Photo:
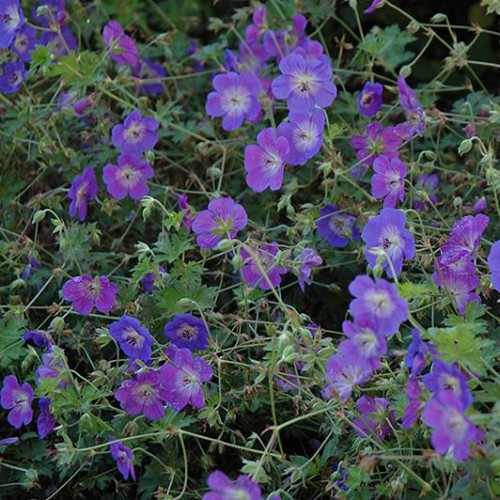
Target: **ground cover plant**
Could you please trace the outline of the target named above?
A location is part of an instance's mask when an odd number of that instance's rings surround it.
[[[499,419],[500,180],[498,145],[500,120],[498,2],[419,2],[310,0],[255,2],[153,1],[3,0],[0,4],[0,308],[0,498],[300,499],[305,498],[493,498],[500,494]]]

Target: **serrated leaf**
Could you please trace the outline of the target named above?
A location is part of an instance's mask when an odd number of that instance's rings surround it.
[[[20,359],[26,355],[26,350],[21,337],[25,327],[25,320],[21,317],[16,316],[6,321],[0,322],[0,367],[5,368],[9,366],[11,362]]]

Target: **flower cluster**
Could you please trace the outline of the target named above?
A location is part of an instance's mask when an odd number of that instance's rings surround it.
[[[387,353],[387,339],[399,331],[401,323],[407,320],[409,311],[407,301],[399,296],[395,286],[383,279],[377,279],[373,281],[369,276],[357,276],[349,286],[349,291],[355,298],[350,305],[350,311],[353,317],[353,321],[344,321],[342,328],[344,333],[348,339],[341,342],[339,346],[340,353],[335,355],[329,360],[326,371],[329,383],[322,393],[326,397],[335,396],[344,401],[350,398],[354,387],[361,385],[369,380],[373,372],[380,368],[380,358]]]

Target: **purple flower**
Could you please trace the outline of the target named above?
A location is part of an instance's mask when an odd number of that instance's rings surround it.
[[[482,214],[474,216],[465,216],[460,220],[455,222],[452,228],[450,236],[447,241],[441,248],[441,256],[438,261],[442,265],[449,265],[461,260],[468,259],[474,257],[475,253],[479,246],[481,238],[489,223],[489,218]]]
[[[359,237],[359,231],[355,224],[356,219],[355,216],[340,212],[337,204],[329,204],[320,211],[320,216],[316,223],[319,235],[326,239],[331,246],[342,248],[346,246],[352,240],[357,240]]]
[[[124,381],[114,394],[115,398],[120,402],[120,407],[132,416],[143,414],[150,420],[156,420],[162,418],[165,412],[164,403],[166,394],[161,385],[160,371],[139,372],[134,379]]]
[[[422,398],[420,383],[416,378],[409,378],[406,385],[406,393],[408,397],[408,405],[406,406],[402,420],[403,427],[407,429],[411,428],[417,421],[420,413],[425,404]]]
[[[492,246],[489,254],[487,259],[488,265],[491,271],[491,282],[493,287],[498,291],[500,291],[500,241],[496,241]]]
[[[65,369],[62,357],[63,355],[63,351],[56,351],[51,347],[46,353],[42,355],[42,364],[38,366],[35,376],[37,385],[40,385],[43,381],[43,379],[56,379],[60,377],[64,369]],[[67,381],[66,377],[62,377],[57,385],[63,388],[67,385]]]
[[[160,370],[161,374],[162,386],[165,392],[165,400],[175,411],[181,411],[186,405],[190,404],[195,408],[200,409],[204,407],[204,400],[202,383],[210,380],[213,375],[210,365],[200,357],[194,357],[189,349],[180,348],[182,349],[176,349],[171,363],[163,365]]]
[[[38,24],[44,27],[50,28],[54,22],[59,25],[63,25],[67,19],[67,12],[65,9],[65,4],[64,0],[41,0],[38,5],[38,7],[44,7],[44,13],[39,15],[38,14],[38,10],[36,7],[33,11],[33,16],[37,24]]]
[[[164,267],[160,265],[157,272],[150,272],[145,274],[141,280],[141,283],[147,293],[152,293],[153,291],[154,284],[158,278],[158,274],[160,276],[166,272]]]
[[[193,61],[192,65],[194,72],[200,72],[204,70],[205,66],[203,62],[196,58],[196,56],[200,51],[199,43],[195,40],[191,40],[188,47],[186,51],[186,55],[190,57]]]
[[[17,437],[12,437],[8,438],[0,439],[0,446],[4,446],[5,447],[9,446],[13,444],[17,444],[19,442],[19,438]]]
[[[387,344],[383,334],[378,331],[378,320],[371,316],[361,316],[353,322],[349,321],[344,321],[342,325],[342,331],[349,338],[340,343],[339,349],[344,355],[346,359],[353,360],[368,366],[374,371],[380,369],[380,357],[386,354],[387,350]]]
[[[183,313],[175,316],[169,323],[165,324],[163,331],[164,335],[168,338],[179,348],[186,348],[192,351],[199,349],[204,350],[208,347],[209,332],[205,322],[189,313]]]
[[[408,121],[396,127],[396,133],[405,140],[407,141],[414,137],[415,135],[422,136],[425,128],[425,114],[422,108],[414,90],[408,86],[404,77],[405,76],[400,75],[397,82],[400,93],[400,103],[407,115]]]
[[[366,125],[364,134],[355,136],[350,140],[350,145],[357,150],[356,154],[356,158],[361,161],[364,166],[372,165],[375,159],[380,155],[384,155],[389,159],[398,158],[398,150],[403,143],[402,139],[396,135],[394,127],[388,127],[384,128],[380,122],[376,121]],[[358,176],[363,173],[362,169],[353,170],[353,175]]]
[[[32,58],[30,53],[35,47],[37,31],[31,26],[24,24],[22,28],[18,30],[16,34],[12,45],[12,49],[18,56],[20,60],[27,63],[31,61]],[[0,16],[1,19],[1,13]]]
[[[91,313],[94,307],[100,312],[107,313],[115,306],[116,298],[119,289],[117,285],[111,283],[107,277],[101,276],[93,278],[88,275],[81,275],[73,278],[66,282],[62,289],[62,294],[64,299],[72,302],[73,309],[80,314],[87,315]]]
[[[139,92],[143,92],[148,94],[155,95],[159,94],[165,91],[165,86],[161,80],[167,76],[165,69],[160,65],[147,58],[143,57],[141,61],[133,71],[133,75],[139,79],[136,82]]]
[[[318,153],[321,147],[323,140],[323,132],[325,121],[325,116],[322,110],[316,108],[309,117],[309,114],[293,113],[289,113],[289,122],[280,124],[277,130],[278,136],[285,137],[288,141],[290,149],[285,161],[291,165],[303,165]]]
[[[128,447],[121,442],[115,442],[110,444],[110,452],[117,465],[118,470],[123,476],[124,480],[128,480],[129,476],[135,481],[136,479],[134,464],[134,460],[133,451]],[[116,439],[112,436],[109,436],[108,441],[113,441]]]
[[[33,420],[33,410],[31,406],[34,396],[33,390],[29,383],[25,382],[20,386],[16,376],[10,375],[4,378],[3,383],[3,387],[0,393],[0,405],[5,409],[10,411],[7,417],[9,424],[18,429],[23,425],[27,425]]]
[[[405,360],[405,366],[411,370],[411,378],[415,377],[426,367],[426,355],[430,354],[434,355],[437,354],[432,344],[428,344],[421,339],[419,330],[415,328],[412,331],[412,341],[408,348]]]
[[[322,393],[323,397],[328,398],[336,397],[343,402],[347,401],[350,397],[354,388],[363,384],[370,378],[372,371],[369,366],[357,360],[350,360],[341,354],[336,354],[329,359],[326,369],[327,379],[330,383],[323,389]]]
[[[110,58],[120,65],[127,65],[135,68],[139,63],[138,56],[138,50],[133,40],[125,34],[124,30],[118,22],[112,20],[103,28],[103,40],[104,42],[110,50]]]
[[[60,26],[60,33],[49,31],[44,31],[40,39],[40,43],[45,46],[49,47],[52,54],[58,56],[68,55],[68,51],[75,51],[78,46],[76,39],[68,26]]]
[[[422,417],[425,423],[434,429],[431,439],[432,444],[436,451],[441,454],[446,454],[451,451],[455,459],[459,461],[464,461],[468,459],[470,446],[470,442],[477,444],[483,439],[484,433],[474,425],[470,419],[465,415],[460,402],[452,393],[444,393],[441,399],[433,398],[425,405]]]
[[[147,328],[141,326],[139,320],[125,314],[119,320],[109,324],[109,330],[110,334],[118,343],[125,354],[133,361],[139,359],[147,363],[150,361],[152,352],[151,346],[155,343]]]
[[[360,94],[357,99],[357,105],[360,112],[365,116],[371,118],[377,113],[380,108],[382,104],[383,85],[379,83],[372,83],[367,81],[362,89]]]
[[[474,291],[478,286],[480,282],[479,278],[475,274],[475,268],[469,261],[466,266],[465,270],[458,270],[451,267],[442,267],[438,265],[436,270],[433,275],[434,282],[448,294],[454,301],[459,312],[465,316],[467,304],[474,301],[480,303],[480,297]]]
[[[192,224],[193,214],[188,204],[188,199],[187,195],[183,194],[176,194],[177,200],[178,200],[179,210],[184,211],[183,222],[189,233],[192,228]]]
[[[367,245],[365,251],[366,258],[372,268],[377,264],[378,255],[385,256],[382,266],[386,271],[389,277],[394,277],[392,269],[388,262],[388,258],[392,263],[396,276],[399,276],[402,270],[403,260],[412,260],[415,254],[415,244],[413,235],[405,228],[406,220],[405,214],[399,210],[391,208],[383,208],[379,215],[372,218],[365,226],[362,232],[362,238]]]
[[[279,68],[282,74],[275,79],[272,83],[272,89],[274,96],[278,99],[286,99],[289,110],[293,113],[306,113],[311,110],[316,106],[325,108],[331,105],[336,97],[337,93],[337,89],[333,82],[332,70],[329,62],[327,58],[322,58],[310,60],[306,60],[303,56],[297,53],[293,53],[282,59],[279,64]]]
[[[23,334],[22,338],[24,342],[32,341],[37,347],[43,348],[47,348],[54,344],[54,341],[51,336],[47,333],[43,331],[37,330],[32,330],[34,331],[29,331]]]
[[[40,414],[37,421],[37,428],[38,434],[40,439],[45,439],[53,430],[56,424],[56,420],[50,409],[51,402],[50,398],[40,398],[38,404],[39,404]]]
[[[487,210],[487,203],[485,197],[483,196],[476,201],[472,207],[475,214],[478,214],[483,212]]]
[[[234,202],[233,198],[226,197],[211,200],[207,209],[198,213],[195,217],[192,224],[192,229],[197,235],[197,243],[203,248],[214,248],[223,238],[234,239],[239,231],[245,228],[248,222],[248,216],[243,206]]]
[[[349,286],[349,291],[355,298],[350,305],[350,310],[356,320],[362,317],[370,317],[377,322],[379,332],[387,336],[391,336],[398,332],[401,323],[407,320],[409,311],[407,301],[399,296],[397,291],[394,285],[381,278],[374,281],[365,275],[355,277]]]
[[[84,221],[86,219],[88,210],[88,201],[93,200],[97,197],[98,188],[97,181],[94,169],[91,167],[86,167],[81,175],[76,176],[68,192],[68,197],[72,200],[69,209],[69,214],[72,219],[78,214],[80,221]]]
[[[253,287],[257,285],[263,290],[269,290],[274,287],[278,287],[281,281],[281,275],[286,274],[289,270],[277,265],[275,258],[278,252],[278,245],[276,241],[269,244],[263,244],[259,249],[252,247],[252,254],[244,248],[241,249],[241,256],[244,260],[244,264],[241,270],[242,275],[245,282],[249,287]]]
[[[26,70],[23,62],[9,62],[2,67],[3,72],[0,78],[0,92],[6,94],[15,93],[20,89],[23,82],[27,75],[27,71]]]
[[[257,145],[250,145],[246,146],[244,154],[244,165],[247,173],[246,178],[246,182],[251,189],[256,192],[261,192],[268,188],[275,191],[281,188],[283,182],[284,170],[284,166],[286,158],[290,151],[290,147],[288,141],[285,137],[276,137],[275,132],[273,128],[266,128],[257,135]]]
[[[259,500],[263,500],[262,492],[258,484],[251,480],[249,476],[243,474],[239,475],[235,482],[231,481],[223,472],[216,470],[210,474],[207,480],[207,483],[211,491],[203,495],[203,500],[233,500],[238,499]]]
[[[382,206],[393,208],[397,205],[398,201],[402,202],[404,198],[404,180],[406,176],[406,168],[403,162],[396,158],[390,159],[383,154],[374,160],[373,167],[376,175],[373,175],[371,184],[372,188],[372,195],[376,198],[385,198]]]
[[[41,268],[41,264],[35,257],[31,256],[28,257],[28,262],[21,275],[20,279],[27,281],[31,275],[33,269],[39,269]]]
[[[305,248],[298,257],[297,261],[299,265],[298,271],[299,273],[298,281],[302,292],[305,292],[305,284],[309,285],[312,283],[311,276],[313,268],[320,266],[323,262],[322,258],[318,254],[313,248]]]
[[[139,200],[149,192],[149,188],[146,180],[154,177],[154,171],[149,162],[137,157],[133,154],[124,153],[119,156],[118,161],[118,165],[108,164],[103,168],[103,179],[107,187],[109,194],[118,200],[124,199],[127,195],[134,200]]]
[[[115,147],[119,148],[122,153],[130,153],[138,156],[145,152],[153,149],[158,140],[158,135],[156,131],[159,126],[158,121],[151,117],[147,117],[143,118],[140,110],[135,110],[128,115],[123,124],[115,125],[112,130],[112,143]]]
[[[389,411],[390,401],[385,398],[375,398],[367,396],[361,396],[356,402],[355,407],[362,416],[353,419],[353,429],[360,437],[371,436],[376,436],[380,441],[384,440],[391,429],[391,424],[395,424],[395,415],[394,411]]]
[[[13,41],[18,30],[23,24],[25,20],[23,13],[19,5],[19,0],[4,0],[0,6],[0,48],[5,49],[9,48]]]
[[[443,396],[449,394],[454,397],[462,410],[465,410],[471,406],[473,401],[472,394],[468,386],[466,376],[461,372],[456,364],[450,365],[439,360],[434,360],[432,368],[432,372],[424,376],[422,380],[424,384],[429,390],[433,391],[436,398],[443,400]]]
[[[258,119],[261,111],[261,107],[258,97],[262,89],[262,86],[258,78],[251,72],[244,72],[240,74],[233,72],[216,75],[212,83],[215,91],[210,93],[207,98],[206,109],[207,113],[213,117],[223,117],[222,124],[222,128],[227,131],[231,131],[241,126],[245,118],[254,124]]]
[[[437,174],[429,174],[421,173],[418,178],[415,185],[415,190],[425,192],[425,195],[418,200],[414,200],[413,204],[414,208],[420,211],[425,211],[427,208],[427,198],[434,206],[438,200],[436,193],[438,188],[439,183],[439,179]]]

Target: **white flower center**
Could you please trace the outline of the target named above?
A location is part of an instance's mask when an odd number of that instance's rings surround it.
[[[237,85],[238,86],[233,86],[226,89],[221,97],[221,107],[227,114],[232,115],[239,115],[243,114],[247,112],[250,106],[250,96],[247,89],[241,86]]]
[[[387,292],[381,290],[371,289],[366,292],[365,297],[366,301],[373,312],[377,317],[387,318],[387,317],[391,316],[395,309],[395,305],[390,296]]]

